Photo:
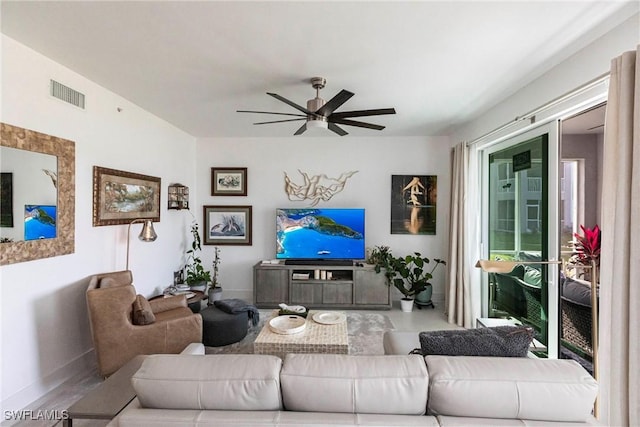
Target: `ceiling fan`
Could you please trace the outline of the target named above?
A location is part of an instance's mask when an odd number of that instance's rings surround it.
[[[356,117],[395,114],[395,108],[334,112],[355,94],[344,89],[327,102],[319,96],[319,91],[325,87],[327,79],[320,77],[313,77],[310,81],[312,86],[316,91],[316,98],[307,101],[307,107],[305,108],[277,94],[267,92],[267,94],[289,105],[304,114],[298,114],[247,110],[237,110],[237,112],[281,115],[299,117],[299,118],[260,122],[253,123],[257,125],[305,120],[306,121],[293,135],[300,135],[310,128],[327,128],[341,136],[349,134],[338,125],[345,125],[378,130],[383,130],[384,126],[352,120],[349,118]]]

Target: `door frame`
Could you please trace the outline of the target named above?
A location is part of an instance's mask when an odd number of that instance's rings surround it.
[[[553,120],[508,137],[487,146],[478,148],[481,176],[481,218],[480,223],[481,245],[481,256],[484,260],[489,258],[489,248],[487,243],[489,239],[489,159],[490,155],[544,134],[548,135],[547,160],[548,164],[547,177],[547,203],[548,207],[547,232],[547,260],[560,260],[560,254],[560,187],[559,177],[560,157],[560,120]],[[548,267],[547,284],[548,313],[547,334],[547,353],[549,358],[558,358],[559,352],[559,329],[560,325],[559,312],[559,268]],[[484,274],[482,280],[481,305],[482,317],[488,316],[489,293],[488,275]]]

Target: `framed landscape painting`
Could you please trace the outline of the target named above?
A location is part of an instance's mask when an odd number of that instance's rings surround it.
[[[155,222],[160,221],[160,200],[161,178],[94,166],[93,173],[93,226],[128,224],[136,218],[150,219]]]
[[[214,167],[211,167],[211,182],[212,196],[247,196],[247,168]]]
[[[252,245],[252,206],[203,206],[204,227],[203,232],[203,244],[208,245]]]
[[[414,234],[419,235],[424,234],[431,235],[436,234],[437,179],[436,175],[392,175],[391,192],[391,234]]]

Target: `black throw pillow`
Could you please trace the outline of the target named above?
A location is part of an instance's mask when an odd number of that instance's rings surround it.
[[[420,332],[419,337],[422,354],[426,355],[477,356],[514,357],[526,357],[534,335],[533,328],[521,326],[498,326],[494,327],[460,330],[449,330]]]

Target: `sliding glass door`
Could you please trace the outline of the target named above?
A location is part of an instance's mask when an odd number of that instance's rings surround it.
[[[485,312],[488,317],[504,319],[508,323],[528,325],[535,331],[536,354],[543,357],[558,357],[558,265],[535,264],[535,261],[559,260],[558,227],[559,220],[558,175],[558,141],[557,122],[492,145],[483,152],[484,190],[483,240],[487,258],[525,261],[508,274],[491,273],[489,277],[488,290],[485,294]]]

